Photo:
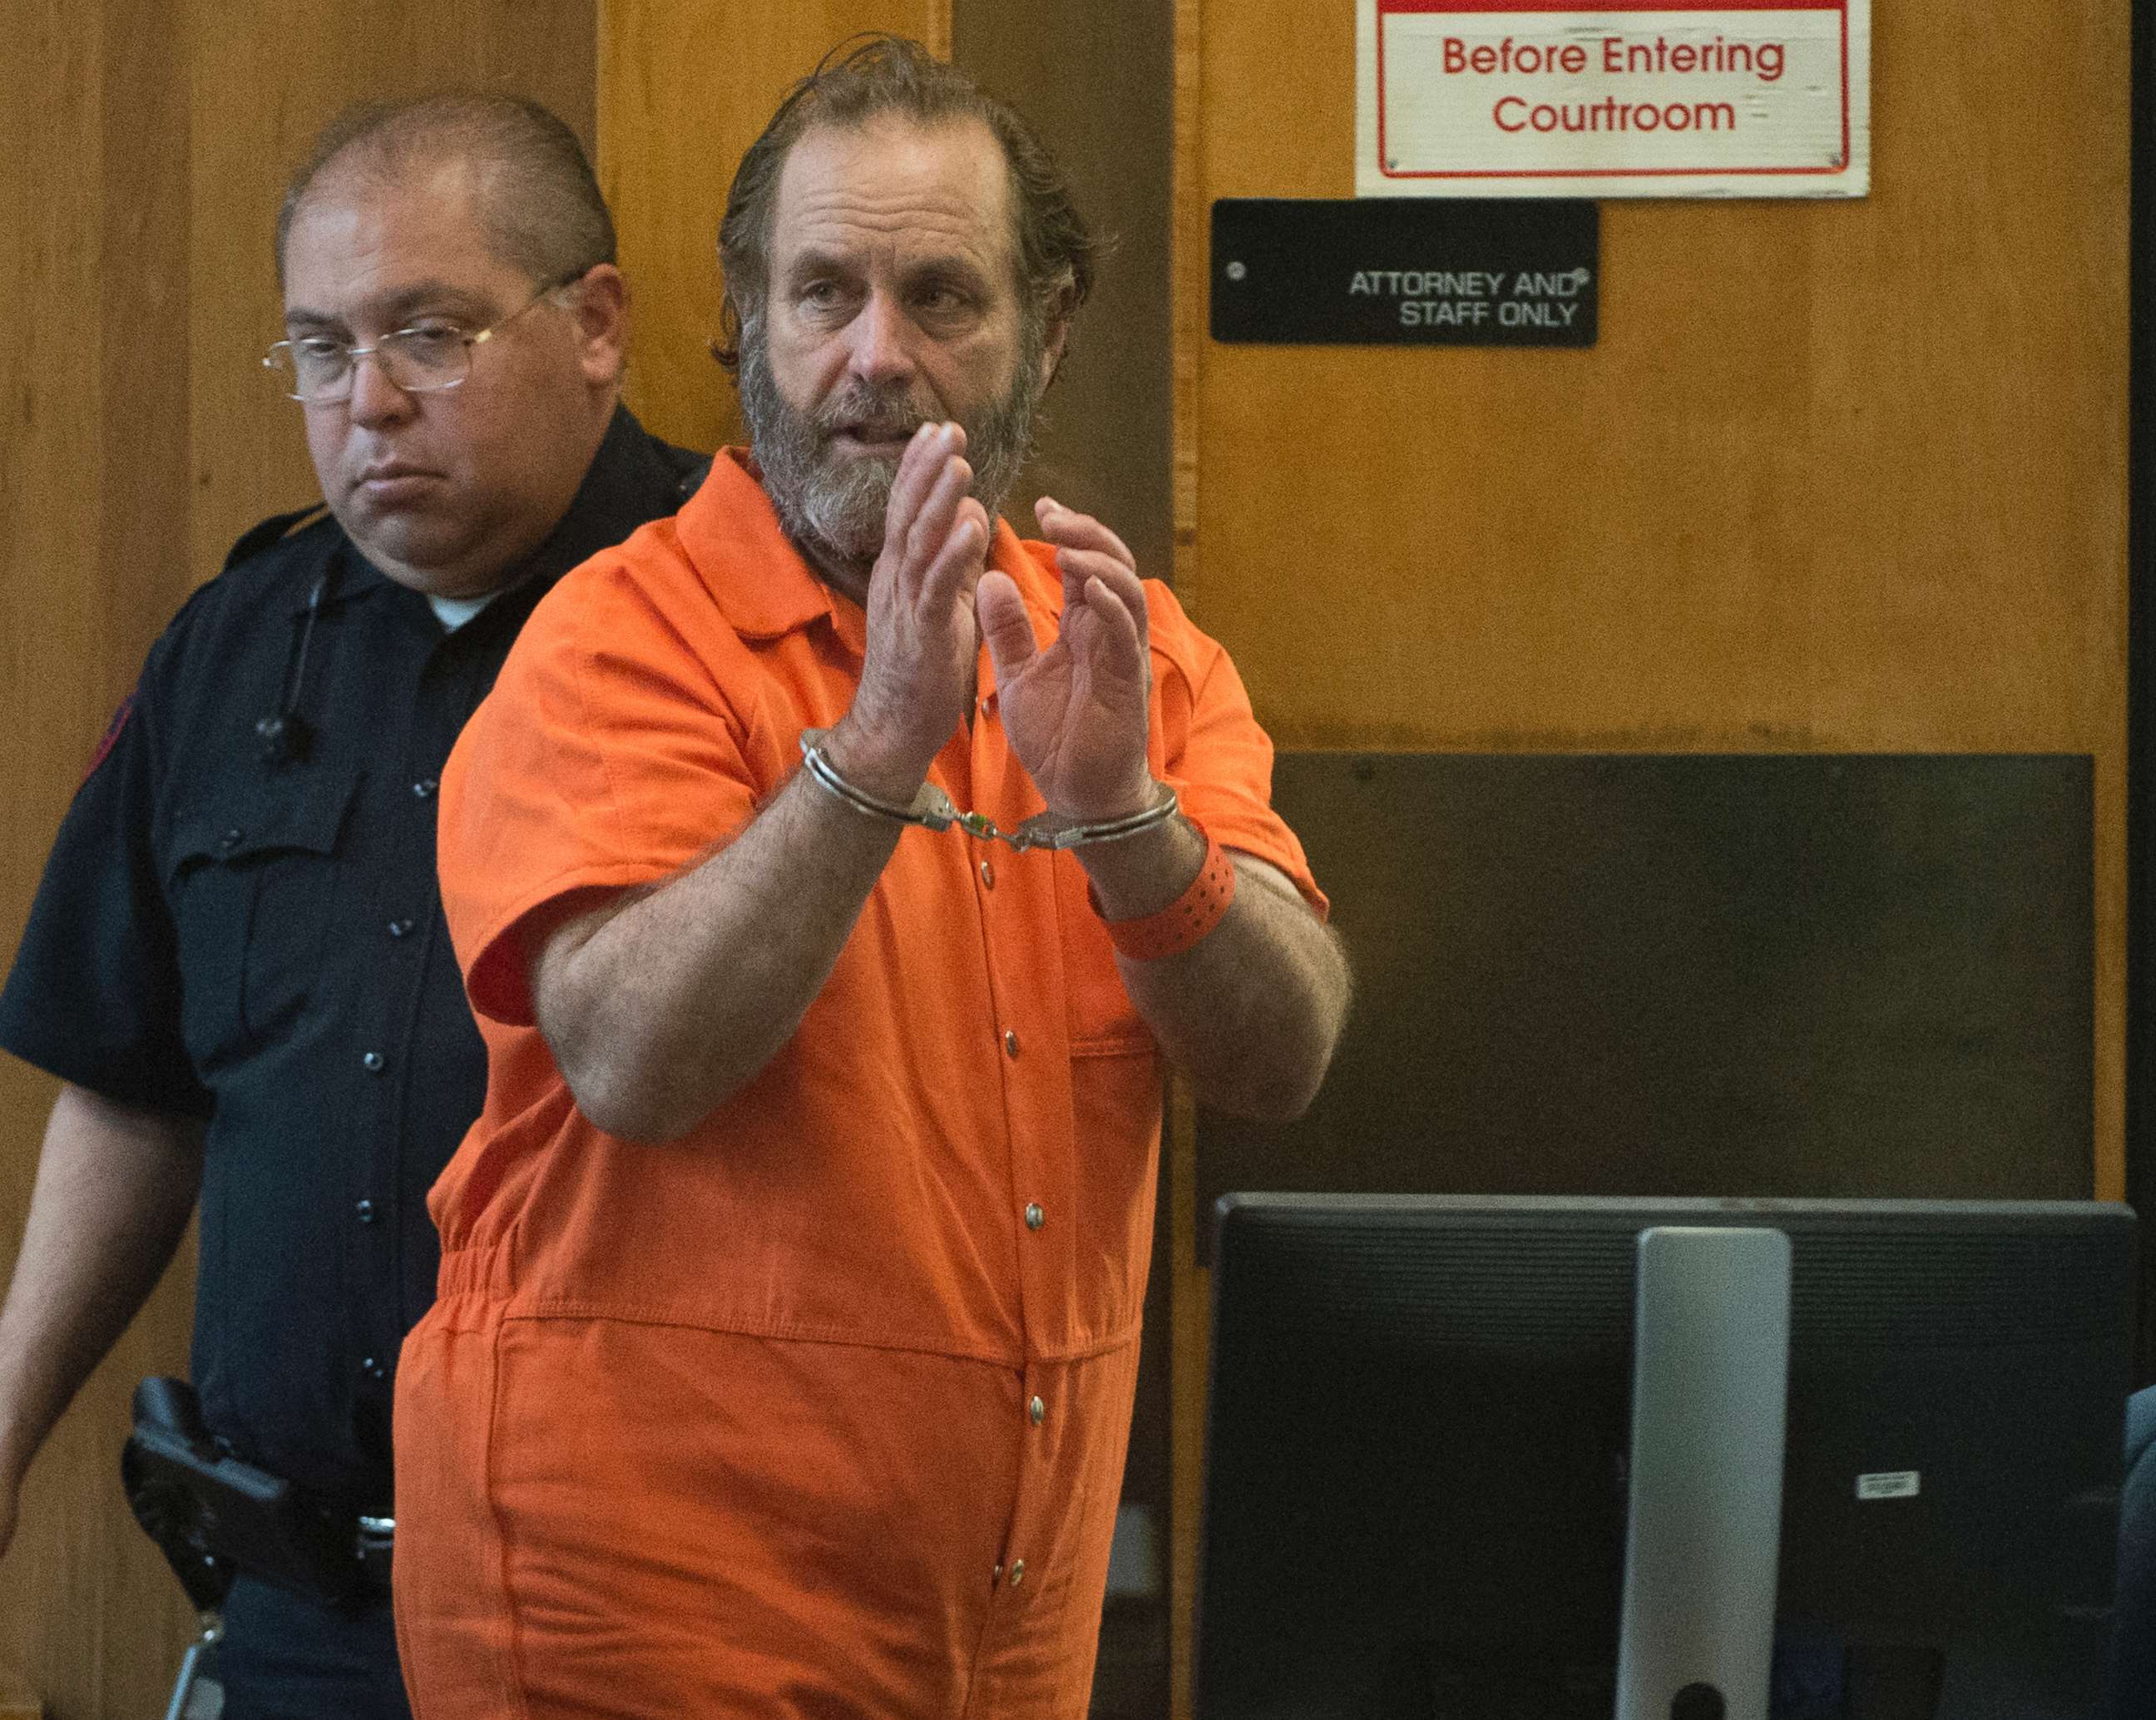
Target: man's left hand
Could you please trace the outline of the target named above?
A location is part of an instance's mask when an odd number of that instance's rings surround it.
[[[1045,648],[1039,645],[1017,587],[1009,576],[991,569],[977,588],[977,618],[993,661],[1003,725],[1014,752],[1053,812],[1089,821],[1110,819],[1142,810],[1155,798],[1147,755],[1151,670],[1146,600],[1133,555],[1114,532],[1092,517],[1043,497],[1035,510],[1044,538],[1056,546],[1065,603],[1057,637]]]

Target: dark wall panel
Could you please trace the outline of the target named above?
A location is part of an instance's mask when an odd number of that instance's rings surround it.
[[[1018,107],[1068,174],[1076,201],[1103,247],[1094,295],[1076,319],[1065,364],[1045,399],[1035,454],[1006,509],[1020,535],[1034,536],[1033,501],[1043,493],[1098,516],[1122,536],[1148,576],[1171,577],[1168,254],[1173,47],[1169,12],[1155,0],[1102,0],[1079,8],[1046,0],[958,0],[952,8],[952,58],[973,77]]]
[[[1306,1120],[1278,1131],[1200,1116],[1198,1183],[1202,1211],[1229,1189],[2087,1198],[2092,1189],[2092,769],[2086,756],[1392,755],[1310,752],[1280,758],[1275,800],[1305,840],[1358,970],[1358,1008],[1324,1092]]]

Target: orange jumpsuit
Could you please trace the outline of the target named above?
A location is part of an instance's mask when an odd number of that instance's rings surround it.
[[[567,894],[650,884],[709,853],[798,768],[801,729],[833,724],[850,705],[865,644],[863,612],[819,582],[783,540],[759,484],[737,457],[722,457],[688,508],[573,572],[537,609],[442,779],[443,897],[490,1058],[487,1104],[429,1200],[445,1246],[439,1302],[406,1342],[397,1386],[397,1613],[407,1678],[420,1720],[562,1716],[1082,1716],[1086,1711],[1132,1394],[1155,1189],[1162,1069],[1070,855],[1014,852],[952,831],[906,831],[796,1035],[758,1075],[680,1142],[642,1148],[606,1135],[583,1117],[535,1027],[516,929]],[[1152,768],[1219,841],[1279,865],[1322,911],[1297,841],[1267,807],[1271,752],[1227,656],[1151,583]],[[1042,805],[1003,737],[992,695],[937,758],[933,779],[1009,830]],[[998,526],[991,560],[1016,579],[1044,638],[1061,602],[1051,551]]]

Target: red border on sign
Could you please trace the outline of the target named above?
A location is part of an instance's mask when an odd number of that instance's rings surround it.
[[[1380,176],[1388,179],[1474,179],[1698,177],[1789,176],[1835,177],[1847,172],[1851,166],[1848,0],[1665,0],[1655,6],[1601,7],[1576,0],[1376,0],[1377,164]],[[1397,170],[1386,167],[1385,19],[1394,14],[1581,13],[1615,17],[1642,12],[1833,11],[1840,13],[1841,166],[1822,167],[1630,167],[1579,169]]]

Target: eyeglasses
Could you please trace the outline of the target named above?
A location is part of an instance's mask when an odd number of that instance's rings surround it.
[[[581,270],[544,284],[531,298],[487,327],[473,332],[448,321],[429,320],[385,335],[371,346],[355,346],[322,335],[276,341],[259,362],[277,377],[289,398],[306,403],[328,403],[348,399],[358,359],[373,357],[384,378],[401,391],[413,393],[441,392],[459,387],[470,374],[473,350],[555,291],[583,279]]]

